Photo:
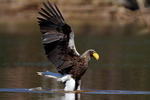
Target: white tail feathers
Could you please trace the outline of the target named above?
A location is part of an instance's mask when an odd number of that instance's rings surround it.
[[[62,74],[51,72],[48,71],[44,72],[37,72],[37,74],[41,76],[45,76],[51,78],[57,79],[62,77],[64,75],[60,75]]]

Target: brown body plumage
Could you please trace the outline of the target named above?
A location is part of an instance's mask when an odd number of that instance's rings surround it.
[[[91,49],[86,51],[86,52],[81,55],[78,53],[75,47],[74,40],[74,34],[70,26],[67,24],[66,23],[62,15],[56,5],[52,6],[48,0],[47,0],[47,4],[43,2],[44,8],[41,8],[41,11],[38,13],[43,17],[41,18],[38,17],[40,29],[42,34],[42,42],[44,46],[45,52],[50,61],[55,65],[59,73],[64,74],[70,74],[76,81],[76,88],[79,83],[77,82],[82,78],[80,77],[84,74],[88,67],[88,63],[91,57],[96,57],[94,58],[98,59],[98,55],[95,51]]]

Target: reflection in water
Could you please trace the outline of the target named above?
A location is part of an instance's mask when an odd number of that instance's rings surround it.
[[[63,100],[80,100],[80,94],[72,93],[65,93],[65,95],[60,99]]]

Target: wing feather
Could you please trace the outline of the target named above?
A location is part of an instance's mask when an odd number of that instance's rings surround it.
[[[59,14],[59,15],[64,22],[65,22],[65,21],[61,13],[55,3],[54,4],[54,5],[56,9]]]
[[[39,12],[40,15],[48,20],[51,18],[47,16],[41,12]]]
[[[47,0],[47,4],[43,2],[44,8],[41,8],[41,11],[38,13],[42,16],[40,17],[38,17],[39,27],[40,25],[40,30],[42,34],[42,41],[45,51],[46,54],[50,61],[56,66],[58,71],[64,74],[65,73],[73,66],[74,66],[74,61],[73,63],[74,57],[79,57],[79,53],[76,50],[74,42],[74,34],[71,29],[71,28],[65,21],[60,11],[54,2],[54,6]]]

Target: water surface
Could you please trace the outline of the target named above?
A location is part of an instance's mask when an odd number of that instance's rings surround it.
[[[89,65],[89,69],[83,77],[82,80],[82,90],[93,90],[91,91],[81,93],[79,97],[75,94],[70,94],[70,97],[78,97],[79,100],[146,100],[150,99],[149,93],[150,89],[150,56],[150,35],[140,36],[110,36],[90,34],[87,31],[87,34],[76,34],[76,46],[79,52],[82,53],[86,50],[90,48],[94,48],[100,55],[100,59],[97,63],[93,58]],[[40,37],[40,33],[36,31],[34,34],[10,34],[1,32],[0,37],[0,100],[57,100],[64,99],[67,94],[65,93],[40,93],[39,91],[33,92],[27,90],[36,87],[41,87],[44,89],[48,89],[52,90],[63,89],[63,85],[61,83],[57,83],[56,80],[46,78],[36,75],[36,72],[49,70],[55,72],[56,72],[54,66],[50,63],[48,61],[44,54],[44,50],[43,50]],[[81,30],[76,30],[79,32]]]

